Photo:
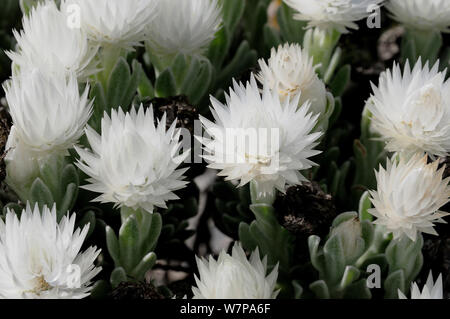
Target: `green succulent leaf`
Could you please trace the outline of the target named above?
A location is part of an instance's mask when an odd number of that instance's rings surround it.
[[[360,276],[360,270],[354,266],[348,265],[346,267],[340,283],[340,288],[343,289],[347,288],[350,285],[357,280]]]
[[[291,234],[284,228],[277,221],[273,207],[265,204],[255,204],[250,206],[251,211],[255,214],[256,220],[251,223],[249,227],[242,226],[246,224],[240,224],[239,231],[240,238],[244,246],[247,250],[251,250],[255,248],[254,242],[262,254],[268,256],[268,265],[272,267],[279,262],[281,271],[288,271],[292,255],[292,243],[293,239]]]
[[[325,262],[325,278],[326,282],[334,285],[339,282],[344,272],[346,265],[345,255],[344,250],[343,244],[341,239],[339,235],[334,235],[329,238],[326,242],[324,246],[323,251]]]
[[[401,292],[405,293],[405,278],[403,270],[399,269],[389,274],[384,283],[385,294],[385,298],[388,299],[398,299],[398,290],[403,291]]]
[[[137,221],[135,216],[131,214],[122,225],[119,232],[119,238],[120,258],[122,267],[127,271],[130,271],[134,268],[138,261],[139,256],[137,256],[136,251],[136,247],[138,247],[139,239],[139,233]]]
[[[207,55],[208,58],[217,70],[221,70],[220,69],[225,59],[229,49],[230,43],[230,37],[229,32],[227,28],[223,28],[217,32],[215,38],[211,43]]]
[[[39,178],[37,178],[32,184],[30,191],[30,200],[32,207],[33,207],[37,202],[41,210],[44,205],[51,209],[55,202],[52,193],[47,185]]]
[[[131,272],[131,276],[136,279],[141,280],[139,279],[144,279],[145,274],[148,270],[152,268],[156,261],[156,254],[152,252],[150,252],[142,258],[142,259],[138,264]]]
[[[330,85],[331,91],[334,96],[340,96],[342,95],[350,80],[351,76],[351,69],[350,65],[345,65],[338,71],[336,75],[332,81]]]
[[[104,89],[99,81],[90,89],[90,97],[93,101],[93,111],[90,119],[89,120],[88,124],[98,132],[100,132],[101,126],[101,119],[103,118],[104,112],[108,110],[108,107],[107,103]]]
[[[216,84],[220,84],[221,87],[226,87],[231,83],[231,79],[237,76],[244,70],[254,65],[257,59],[257,55],[256,51],[252,50],[248,42],[244,40],[240,45],[235,55],[228,65],[226,65],[218,75],[215,82]]]
[[[366,279],[361,279],[346,288],[343,298],[350,299],[371,299],[372,295],[370,291],[367,286]]]
[[[250,226],[247,224],[243,222],[242,221],[239,225],[239,238],[242,244],[247,250],[254,251],[258,246],[258,244],[256,240],[252,235],[250,231]],[[229,215],[228,218],[230,218]]]
[[[162,218],[160,214],[159,213],[155,213],[151,215],[151,225],[150,227],[147,235],[147,239],[145,243],[145,247],[144,251],[147,252],[153,251],[156,246],[161,232],[162,226]]]
[[[173,74],[171,70],[169,69],[165,69],[159,76],[156,81],[155,86],[155,92],[157,97],[169,97],[177,95],[177,88],[175,79]]]
[[[356,218],[357,216],[358,215],[354,212],[347,212],[339,214],[332,222],[332,227],[335,228],[339,226],[341,224],[345,222]]]
[[[60,207],[58,207],[58,212],[60,216],[60,218],[66,214],[71,211],[75,204],[77,199],[79,187],[79,185],[74,183],[70,183],[66,188],[61,202]]]
[[[358,210],[360,222],[366,220],[371,221],[373,220],[373,216],[367,211],[372,208],[372,204],[370,200],[370,195],[368,191],[367,191],[363,193],[359,202],[359,206]]]
[[[327,285],[325,281],[321,280],[318,280],[309,285],[310,290],[313,291],[317,298],[322,299],[330,299],[330,293]]]
[[[186,79],[186,76],[188,72],[189,68],[189,63],[188,59],[186,55],[182,53],[179,53],[175,58],[173,63],[171,67],[171,70],[175,80],[175,83],[177,87],[181,87]]]
[[[213,67],[209,60],[202,58],[192,57],[190,67],[181,87],[180,92],[188,97],[190,102],[194,104],[199,103],[209,89],[213,74]]]
[[[223,23],[227,30],[232,34],[236,28],[244,12],[245,6],[245,2],[240,0],[220,0],[221,6],[222,4]]]
[[[419,273],[423,263],[422,246],[423,248],[423,238],[420,234],[414,242],[406,236],[401,237],[400,239],[392,240],[387,247],[385,252],[389,267],[389,272],[391,273],[402,269],[405,281],[405,287],[408,287]]]
[[[107,226],[106,229],[106,242],[108,251],[114,262],[116,267],[120,267],[121,266],[119,242],[116,235],[114,231],[111,227]]]
[[[293,282],[292,280],[292,285],[294,288],[294,298],[297,299],[301,299],[303,292],[303,288],[298,281],[294,280]]]
[[[132,78],[130,68],[124,57],[120,57],[117,62],[112,71],[109,78],[108,83],[107,95],[106,98],[108,107],[114,109],[121,107],[126,111],[129,105],[125,104],[128,92],[127,92]]]
[[[318,259],[319,253],[319,251],[320,237],[319,237],[315,235],[311,235],[308,239],[308,244],[311,261],[314,267],[318,270],[323,272],[323,266],[322,261]]]
[[[128,281],[127,275],[125,270],[121,267],[117,267],[112,271],[110,279],[111,285],[114,288],[116,288],[120,283]]]

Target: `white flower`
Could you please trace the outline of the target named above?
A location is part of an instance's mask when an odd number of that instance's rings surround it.
[[[303,21],[308,21],[308,27],[318,27],[323,30],[328,29],[335,29],[342,33],[348,33],[348,29],[359,29],[355,22],[363,19],[373,12],[374,7],[380,4],[385,0],[283,0],[287,5],[299,12],[293,16],[295,19]]]
[[[20,185],[28,184],[34,180],[37,176],[39,171],[38,164],[36,160],[36,155],[33,151],[23,144],[17,136],[16,129],[13,125],[12,127],[5,147],[6,152],[5,159],[8,181]]]
[[[183,53],[188,55],[201,54],[204,50],[214,38],[215,34],[219,29],[221,25],[221,9],[217,0],[160,0],[160,13],[153,22],[148,26],[148,43],[153,52],[160,55],[175,55],[179,53]]]
[[[407,62],[403,74],[398,64],[394,64],[393,70],[388,70],[381,74],[378,87],[372,84],[373,91],[368,108],[372,115],[372,124],[375,131],[387,142],[386,149],[391,152],[400,152],[409,156],[417,152],[426,152],[431,156],[447,156],[450,151],[450,81],[446,80],[446,71],[439,72],[439,62],[435,66],[430,70],[427,62],[423,68],[420,59],[412,70]]]
[[[432,272],[430,271],[427,281],[423,288],[422,293],[418,286],[415,282],[411,285],[411,299],[443,299],[443,288],[442,275],[441,273],[435,283],[433,280]],[[399,299],[408,299],[399,289],[398,291]]]
[[[261,84],[266,83],[270,89],[278,93],[282,102],[289,96],[294,96],[300,93],[299,107],[309,100],[311,103],[311,111],[315,114],[324,114],[327,104],[327,94],[325,84],[320,80],[315,71],[315,67],[313,64],[313,58],[297,44],[285,44],[284,46],[280,45],[278,49],[272,48],[271,52],[271,56],[267,63],[262,59],[258,60],[261,68],[261,72],[257,77]]]
[[[450,2],[447,0],[391,0],[387,2],[386,6],[395,20],[405,25],[409,28],[422,30],[425,31],[438,30],[436,31],[446,32],[450,31],[450,22],[449,18],[450,14]]]
[[[209,260],[196,258],[200,279],[195,275],[197,287],[193,287],[194,299],[275,299],[279,291],[274,291],[278,274],[278,265],[276,265],[270,274],[266,278],[267,268],[267,256],[261,261],[258,248],[253,253],[248,261],[245,253],[240,244],[235,244],[232,250],[231,256],[223,250],[220,254],[217,261],[210,255]]]
[[[158,13],[158,0],[63,0],[61,6],[62,10],[69,11],[75,5],[79,7],[81,27],[88,35],[91,40],[103,46],[108,45],[129,49],[143,41],[146,26],[153,20]]]
[[[89,85],[80,97],[76,73],[53,75],[45,74],[36,69],[29,71],[22,70],[17,74],[13,74],[12,79],[5,84],[4,88],[16,136],[22,143],[34,151],[43,153],[58,152],[65,152],[75,144],[82,135],[86,123],[91,115],[92,103],[88,99]]]
[[[14,212],[8,209],[5,222],[0,219],[0,297],[9,299],[26,298],[83,298],[89,295],[91,281],[102,269],[93,265],[100,252],[96,247],[91,247],[83,252],[79,252],[90,226],[85,226],[82,230],[78,229],[74,232],[75,220],[75,215],[63,217],[58,225],[56,218],[56,204],[51,210],[44,206],[41,212],[37,204],[33,210],[29,205],[22,211],[20,221]]]
[[[241,84],[234,83],[234,90],[230,88],[230,95],[226,95],[227,107],[212,97],[211,102],[213,107],[211,110],[216,123],[200,117],[206,132],[212,139],[206,138],[201,139],[206,153],[203,157],[210,163],[208,167],[221,170],[218,176],[225,176],[227,180],[240,180],[240,187],[253,180],[260,185],[260,191],[269,193],[275,188],[284,192],[286,184],[291,185],[297,185],[306,179],[298,171],[310,168],[314,163],[307,159],[321,152],[312,149],[318,144],[316,142],[322,133],[310,133],[317,122],[318,115],[313,116],[309,111],[309,102],[298,109],[300,95],[296,95],[292,100],[288,96],[282,104],[277,92],[273,92],[265,85],[262,96],[253,75],[246,88]]]
[[[450,178],[442,179],[445,166],[438,170],[439,161],[427,164],[427,156],[416,155],[407,161],[402,157],[398,163],[395,159],[387,161],[387,166],[386,170],[380,166],[380,170],[376,173],[377,191],[370,191],[371,198],[374,208],[368,211],[378,219],[374,223],[386,226],[387,230],[393,233],[394,238],[399,238],[404,234],[415,242],[418,232],[422,232],[435,235],[434,222],[446,223],[442,218],[450,213],[438,210],[449,201],[450,191],[449,183]]]
[[[77,76],[83,79],[95,72],[93,66],[90,62],[97,52],[97,47],[90,45],[84,32],[79,29],[75,28],[69,26],[67,16],[63,13],[59,11],[53,1],[48,1],[43,4],[37,4],[36,8],[32,9],[29,15],[25,16],[22,23],[23,27],[23,31],[13,31],[15,37],[18,45],[18,52],[6,52],[13,62],[14,65],[27,70],[38,68],[42,71],[51,74],[76,72]]]
[[[135,209],[141,208],[151,213],[155,206],[166,208],[165,201],[179,199],[173,192],[184,187],[188,183],[182,180],[185,169],[176,169],[189,155],[189,151],[179,155],[181,144],[179,140],[181,131],[175,129],[176,120],[166,132],[166,114],[155,127],[152,107],[144,111],[142,104],[137,113],[134,106],[130,112],[125,114],[121,109],[111,111],[111,119],[106,113],[102,120],[102,131],[100,135],[88,126],[85,131],[93,152],[75,147],[81,157],[77,166],[92,178],[87,179],[91,184],[81,187],[91,191],[101,193],[95,200],[102,202],[110,202]]]

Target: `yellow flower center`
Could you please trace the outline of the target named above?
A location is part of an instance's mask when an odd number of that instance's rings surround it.
[[[51,289],[52,287],[48,284],[50,283],[46,282],[43,275],[40,276],[35,278],[34,281],[34,288],[30,290],[25,291],[25,293],[33,293],[37,295],[40,295],[40,293]]]

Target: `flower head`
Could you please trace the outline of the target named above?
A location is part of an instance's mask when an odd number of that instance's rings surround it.
[[[30,183],[37,177],[39,169],[38,168],[37,154],[21,142],[17,135],[14,125],[11,129],[5,148],[6,152],[5,159],[7,175],[7,180],[11,188],[11,183],[15,182],[19,185],[25,185]]]
[[[166,132],[166,114],[155,127],[152,107],[146,110],[141,106],[138,111],[133,108],[130,112],[125,114],[121,109],[111,111],[111,118],[105,113],[102,122],[102,131],[101,136],[91,128],[87,126],[86,133],[93,152],[75,147],[80,156],[78,167],[90,176],[88,185],[81,187],[102,194],[94,200],[102,202],[110,202],[135,209],[141,208],[151,213],[155,206],[166,208],[166,201],[179,198],[172,192],[184,187],[188,182],[182,181],[185,169],[176,169],[188,156],[189,151],[179,155],[181,144],[179,140],[181,131],[175,129],[176,120]]]
[[[65,74],[75,72],[79,78],[84,78],[95,72],[91,62],[97,51],[97,47],[90,44],[87,39],[85,33],[78,28],[70,27],[67,17],[64,13],[60,12],[53,1],[48,1],[43,4],[38,3],[36,7],[32,9],[29,15],[24,16],[22,23],[23,27],[23,31],[13,31],[18,47],[18,51],[5,53],[12,59],[14,65],[22,69],[30,70],[34,68],[38,68],[42,71],[50,74],[61,73]]]
[[[296,20],[308,21],[308,27],[318,27],[321,29],[336,29],[342,33],[348,33],[348,29],[359,29],[355,22],[369,16],[375,6],[383,2],[385,0],[283,0],[287,5],[299,12],[293,16]]]
[[[297,44],[278,46],[278,49],[272,48],[271,52],[271,56],[267,63],[262,59],[258,61],[261,68],[261,72],[257,77],[261,84],[266,84],[272,90],[277,92],[282,102],[289,96],[294,96],[300,94],[299,107],[309,100],[311,103],[311,111],[315,114],[321,114],[325,112],[327,104],[327,94],[325,84],[320,80],[315,71],[312,58]]]
[[[198,269],[200,278],[194,276],[198,287],[193,287],[194,299],[275,299],[279,291],[274,291],[276,282],[278,275],[278,265],[274,268],[270,274],[266,277],[267,269],[267,259],[265,256],[261,262],[258,249],[256,249],[248,260],[246,255],[240,244],[235,244],[233,248],[231,256],[224,251],[221,252],[217,261],[210,255],[209,260],[197,258]]]
[[[407,62],[403,74],[398,64],[394,64],[393,70],[388,70],[381,74],[378,87],[372,84],[373,93],[367,107],[372,114],[372,124],[375,131],[387,142],[386,149],[391,152],[397,152],[409,155],[419,152],[425,152],[432,156],[447,156],[450,151],[450,81],[445,80],[446,71],[439,73],[439,62],[430,70],[427,62],[423,68],[420,59],[412,70]]]
[[[62,10],[70,11],[71,6],[77,6],[79,8],[81,29],[85,31],[90,39],[94,42],[102,46],[109,45],[129,49],[143,41],[145,36],[145,28],[155,17],[158,13],[158,0],[63,0],[61,6]]]
[[[427,31],[438,30],[436,31],[446,32],[450,31],[450,22],[449,18],[450,12],[450,2],[446,0],[391,0],[387,2],[386,7],[391,13],[394,19],[412,29]]]
[[[342,250],[343,256],[347,262],[348,261],[353,259],[360,254],[360,242],[362,239],[362,227],[360,222],[356,216],[338,224],[337,226],[333,226],[330,231],[330,237],[334,236],[338,236],[341,240],[342,244]]]
[[[370,191],[371,199],[374,208],[368,211],[378,219],[374,223],[386,226],[387,230],[393,233],[394,238],[399,238],[404,234],[415,242],[418,232],[438,235],[434,228],[434,222],[444,222],[443,217],[450,214],[438,210],[449,201],[450,191],[449,178],[443,179],[444,167],[438,170],[439,160],[427,165],[427,157],[416,155],[408,161],[403,158],[397,163],[396,159],[388,160],[386,170],[381,167],[376,173],[377,185],[377,191]]]
[[[26,298],[83,298],[89,295],[91,281],[102,269],[93,265],[100,252],[96,247],[91,247],[83,252],[79,252],[89,228],[87,224],[82,230],[78,229],[74,231],[76,214],[64,216],[58,225],[56,217],[56,204],[49,210],[45,205],[40,212],[37,203],[33,210],[28,203],[27,208],[22,211],[20,220],[13,211],[7,210],[5,222],[0,219],[0,297],[9,299]]]
[[[265,85],[262,96],[253,75],[245,88],[242,84],[234,83],[234,89],[230,89],[230,95],[226,95],[226,106],[215,99],[211,98],[214,123],[202,117],[200,118],[207,133],[212,138],[202,138],[206,154],[204,158],[210,163],[209,168],[220,169],[219,176],[225,176],[227,180],[240,180],[240,187],[251,181],[258,182],[261,192],[270,192],[275,188],[283,192],[286,185],[296,185],[307,179],[300,174],[299,170],[308,169],[314,164],[308,158],[321,152],[314,150],[321,132],[311,133],[317,122],[318,115],[313,116],[309,111],[309,102],[298,109],[300,94],[291,99],[289,95],[282,103],[278,96],[278,92],[273,92]]]
[[[148,26],[148,35],[147,39],[150,47],[156,54],[165,55],[175,55],[178,53],[182,53],[190,55],[197,54],[201,54],[204,50],[214,38],[221,25],[221,9],[217,0],[160,0],[160,13],[153,22]]]
[[[421,292],[418,286],[415,282],[411,285],[411,299],[443,299],[443,289],[442,274],[440,274],[435,283],[433,280],[432,272],[430,271],[427,281],[423,288]],[[398,291],[399,299],[408,299],[399,289]]]
[[[80,97],[76,73],[53,75],[44,74],[36,68],[28,72],[23,70],[17,74],[13,74],[12,79],[5,84],[4,88],[16,136],[22,143],[32,150],[39,153],[60,152],[65,152],[74,145],[83,134],[83,130],[91,114],[92,104],[88,99],[89,85]]]

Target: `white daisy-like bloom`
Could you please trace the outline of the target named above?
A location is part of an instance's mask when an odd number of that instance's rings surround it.
[[[374,223],[386,226],[387,230],[392,233],[395,239],[405,235],[415,242],[418,233],[426,233],[434,235],[438,235],[434,228],[434,223],[446,223],[442,218],[450,213],[438,210],[449,201],[450,191],[449,178],[443,179],[444,167],[438,170],[439,161],[427,164],[427,157],[418,154],[407,160],[402,158],[398,161],[394,159],[388,160],[386,169],[380,166],[379,170],[376,174],[377,186],[377,191],[370,191],[371,201],[374,207],[368,212],[377,218]]]
[[[288,96],[282,103],[279,98],[278,92],[272,92],[266,84],[261,95],[254,76],[252,74],[250,82],[245,86],[234,81],[234,86],[226,96],[226,106],[211,96],[212,110],[215,123],[203,117],[199,117],[207,133],[204,138],[200,139],[204,146],[205,153],[204,158],[209,163],[208,167],[220,170],[218,176],[225,176],[227,180],[236,181],[240,180],[240,187],[253,180],[259,185],[259,191],[267,193],[273,192],[274,187],[284,193],[286,185],[297,185],[307,179],[298,171],[310,168],[314,163],[308,158],[321,153],[314,149],[322,132],[311,133],[316,124],[318,116],[309,112],[310,106],[309,102],[299,108],[300,94],[293,97]]]
[[[158,0],[63,0],[61,4],[61,9],[65,12],[71,12],[72,8],[78,8],[80,15],[81,29],[85,31],[90,39],[94,42],[102,46],[110,46],[130,49],[144,40],[146,27],[158,14]]]
[[[42,3],[38,3],[36,7],[32,9],[30,13],[24,17],[22,22],[23,30],[19,32],[15,30],[13,32],[19,49],[15,52],[5,52],[13,62],[13,66],[28,70],[38,68],[44,72],[51,74],[59,73],[68,74],[75,72],[81,80],[96,72],[95,67],[91,62],[96,53],[98,48],[90,44],[85,33],[78,28],[71,27],[65,14],[60,12],[53,1],[49,1]]]
[[[221,9],[217,0],[160,0],[160,12],[153,22],[149,24],[147,40],[150,48],[155,54],[162,55],[175,55],[179,53],[183,53],[188,55],[201,54],[215,37],[216,32],[220,29],[222,20]]]
[[[249,260],[240,244],[236,243],[233,248],[231,256],[223,250],[216,261],[211,255],[208,260],[204,259],[196,258],[200,278],[195,275],[197,287],[192,288],[194,296],[193,299],[275,299],[279,291],[275,291],[275,287],[278,275],[278,265],[276,265],[270,274],[266,276],[267,272],[267,256],[261,261],[258,248],[252,253]]]
[[[7,210],[5,222],[0,219],[0,297],[8,299],[20,299],[25,298],[40,299],[76,299],[83,298],[89,295],[91,288],[91,280],[101,271],[101,267],[95,267],[94,262],[101,251],[95,247],[90,247],[82,253],[80,250],[89,228],[87,224],[82,230],[78,229],[74,231],[76,214],[64,216],[58,224],[56,214],[56,204],[49,210],[45,205],[40,212],[37,203],[33,210],[28,203],[19,219],[13,211]]]
[[[52,75],[46,74],[37,69],[29,71],[23,70],[17,74],[13,74],[11,79],[5,83],[4,89],[16,136],[22,143],[35,152],[42,153],[60,152],[64,153],[74,145],[82,135],[85,126],[92,112],[92,103],[88,98],[89,86],[86,86],[84,93],[80,96],[76,73]]]
[[[284,2],[298,12],[294,16],[295,19],[302,21],[308,21],[308,27],[317,27],[323,30],[335,29],[342,33],[349,33],[348,29],[358,29],[356,22],[369,16],[377,6],[381,4],[384,0],[284,0]]]
[[[301,93],[299,103],[299,107],[309,100],[311,103],[311,111],[315,114],[324,114],[327,104],[327,93],[325,85],[319,78],[316,73],[312,57],[297,44],[286,44],[278,46],[278,49],[272,48],[270,57],[266,64],[263,58],[259,60],[261,71],[257,77],[260,83],[268,85],[270,89],[278,93],[279,97],[283,102],[289,95],[294,96]]]
[[[443,289],[442,274],[440,274],[435,283],[434,281],[431,270],[428,277],[426,283],[421,292],[418,286],[415,282],[411,285],[411,299],[443,299]],[[399,299],[408,299],[399,289],[398,291]]]
[[[367,106],[372,115],[372,127],[386,142],[386,149],[391,152],[398,152],[409,156],[418,152],[425,152],[432,156],[448,156],[450,151],[450,81],[446,80],[446,71],[439,72],[439,61],[430,69],[427,62],[423,68],[420,58],[412,70],[407,61],[403,74],[398,64],[394,64],[393,69],[382,73],[377,87],[372,83],[373,93]]]
[[[429,31],[435,30],[443,32],[450,32],[450,21],[448,17],[450,16],[450,2],[446,0],[389,0],[386,5],[392,16],[395,20],[408,27],[408,28]]]
[[[166,208],[166,201],[179,199],[173,192],[184,187],[187,183],[182,176],[187,169],[176,169],[189,155],[188,151],[180,154],[181,142],[179,142],[181,131],[175,128],[176,120],[166,132],[166,114],[155,126],[152,106],[145,111],[142,104],[138,111],[133,107],[131,111],[125,114],[121,109],[111,111],[111,118],[105,113],[101,125],[101,135],[88,126],[85,131],[93,152],[77,147],[75,148],[81,157],[77,165],[83,171],[91,177],[87,180],[90,184],[81,187],[94,192],[101,193],[94,201],[115,203],[119,207],[124,206],[135,209],[141,208],[150,213],[153,212],[154,207]]]

